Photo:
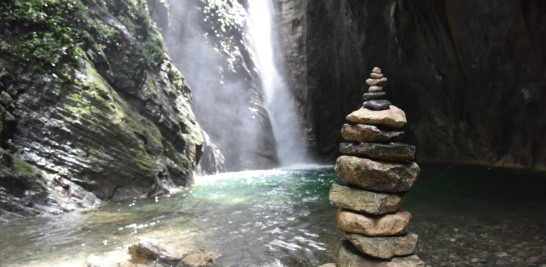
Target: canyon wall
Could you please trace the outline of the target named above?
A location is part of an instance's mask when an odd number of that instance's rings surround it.
[[[283,25],[285,58],[290,69],[286,72],[293,77],[291,87],[305,104],[301,110],[310,120],[308,127],[315,152],[324,160],[329,161],[336,157],[343,116],[361,105],[365,79],[374,66],[381,67],[389,80],[385,89],[391,102],[405,110],[408,118],[408,141],[418,145],[417,158],[421,161],[438,161],[546,168],[546,140],[542,137],[546,129],[546,67],[546,4],[539,1],[395,1],[325,0],[309,1],[303,0],[291,1],[277,0],[277,4],[282,11],[279,23]]]

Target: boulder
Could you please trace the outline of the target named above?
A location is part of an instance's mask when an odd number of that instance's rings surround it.
[[[329,199],[331,204],[339,207],[356,211],[365,212],[369,214],[379,215],[391,212],[395,212],[400,209],[405,199],[404,196],[396,194],[376,193],[347,186],[343,186],[333,183],[329,195]]]
[[[397,236],[406,234],[409,228],[411,219],[411,213],[406,211],[399,211],[393,214],[387,214],[380,216],[367,215],[341,209],[337,211],[337,220],[340,230],[350,233],[362,234],[368,236]]]
[[[398,129],[402,127],[407,123],[405,112],[394,105],[390,105],[389,109],[385,110],[376,111],[368,109],[363,107],[347,115],[346,119],[352,122],[357,123],[377,125],[383,126],[394,129]]]
[[[424,262],[420,260],[418,256],[415,255],[402,257],[394,257],[389,260],[385,260],[375,259],[362,254],[357,251],[355,247],[347,240],[341,241],[336,248],[334,256],[339,266],[350,267],[359,267],[363,266],[370,267],[425,267]]]
[[[345,140],[353,142],[385,142],[391,140],[398,140],[404,136],[404,131],[384,131],[373,125],[360,124],[352,125],[348,124],[344,124],[341,131],[341,135]]]
[[[392,142],[388,144],[362,142],[364,143],[341,143],[339,151],[343,154],[358,156],[374,159],[392,161],[412,161],[415,157],[415,153],[416,149],[414,145],[399,143]]]
[[[354,185],[366,190],[391,193],[408,191],[416,181],[420,171],[419,167],[415,162],[403,163],[395,163],[378,161],[351,156],[339,156],[336,162],[335,172],[338,177],[349,184]]]
[[[414,253],[417,245],[418,235],[413,233],[402,236],[378,237],[368,237],[363,235],[357,234],[344,233],[344,235],[354,246],[360,252],[375,258],[384,259],[389,259],[395,256],[401,256],[410,255]]]

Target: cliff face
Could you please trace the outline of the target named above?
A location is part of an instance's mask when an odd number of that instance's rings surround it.
[[[93,206],[101,200],[118,200],[163,193],[191,183],[195,166],[202,152],[203,137],[191,109],[191,92],[165,53],[162,38],[149,18],[147,3],[140,1],[123,0],[109,1],[82,0],[78,1],[10,1],[0,4],[1,19],[0,26],[2,58],[0,59],[1,127],[0,209],[5,213],[32,214],[38,212],[54,213]]]
[[[268,113],[263,104],[262,87],[249,50],[249,45],[245,37],[246,1],[227,0],[213,1],[189,0],[180,1],[174,0],[169,2],[170,6],[169,13],[171,19],[162,26],[169,53],[183,74],[193,91],[194,100],[193,105],[198,120],[213,142],[223,154],[225,159],[225,170],[232,171],[251,169],[263,169],[275,167],[278,163],[274,137]],[[166,16],[157,14],[158,19]]]
[[[306,68],[307,89],[294,83],[293,87],[306,101],[305,111],[311,119],[312,131],[316,137],[316,151],[325,158],[335,158],[340,128],[345,114],[361,105],[364,79],[374,66],[380,66],[389,78],[386,89],[388,98],[407,112],[409,140],[417,145],[419,161],[443,161],[546,168],[546,141],[542,136],[546,129],[546,113],[542,107],[546,104],[546,53],[543,48],[546,43],[546,5],[538,1],[506,1],[499,3],[468,1],[387,1],[325,0],[311,1],[291,1],[291,5],[305,7],[305,11],[286,11],[281,21],[289,30],[291,25],[301,25],[304,20],[306,36],[302,39],[297,30],[284,31],[286,56],[293,73]],[[293,60],[292,54],[303,51],[306,61]],[[297,39],[298,47],[292,44]]]

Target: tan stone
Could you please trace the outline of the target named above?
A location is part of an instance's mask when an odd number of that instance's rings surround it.
[[[404,256],[414,254],[418,240],[418,235],[413,233],[402,236],[378,237],[370,237],[358,234],[343,233],[344,235],[355,247],[359,251],[364,254],[375,258],[384,259],[389,259],[395,256]]]
[[[403,210],[393,214],[387,214],[380,216],[367,215],[353,212],[351,211],[341,209],[337,211],[337,220],[339,228],[344,232],[360,234],[368,236],[394,236],[406,234],[409,228],[411,219],[411,213]]]
[[[371,110],[365,108],[361,108],[353,112],[346,117],[346,119],[352,122],[357,123],[376,125],[384,126],[389,128],[398,129],[402,127],[407,123],[405,112],[394,105],[390,105],[389,109],[377,111]]]
[[[344,240],[340,242],[336,248],[334,256],[339,266],[348,267],[426,267],[423,261],[419,259],[419,257],[415,255],[400,257],[393,257],[392,259],[388,260],[375,259],[365,255],[362,255],[348,240]]]
[[[405,195],[380,193],[372,192],[348,186],[342,186],[337,184],[333,184],[329,193],[329,200],[331,204],[339,207],[356,211],[365,212],[369,214],[379,215],[391,212],[395,212],[399,210],[405,199]]]
[[[380,129],[374,125],[359,124],[353,125],[348,124],[344,124],[341,131],[341,135],[345,140],[353,142],[385,142],[391,140],[397,140],[401,139],[404,135],[404,131],[385,131]]]
[[[370,92],[379,92],[383,90],[383,87],[381,86],[370,86],[368,90]]]
[[[173,248],[163,244],[159,241],[155,239],[147,238],[139,238],[137,242],[131,245],[128,249],[130,254],[136,257],[142,257],[152,259],[159,259],[159,258],[173,261],[182,259],[183,253]]]
[[[335,171],[336,175],[345,182],[363,189],[378,192],[382,192],[391,193],[408,191],[414,184],[420,172],[419,166],[414,162],[407,162],[401,163],[377,161],[353,156],[344,156],[339,156],[336,162]]]
[[[379,86],[383,85],[387,82],[387,78],[386,77],[382,77],[384,78],[376,79],[371,78],[366,80],[366,84],[372,86],[376,85]]]
[[[378,79],[383,77],[384,75],[380,73],[376,73],[372,72],[370,75],[371,79],[372,78]]]
[[[372,73],[381,73],[381,69],[377,67],[374,67],[372,71]]]

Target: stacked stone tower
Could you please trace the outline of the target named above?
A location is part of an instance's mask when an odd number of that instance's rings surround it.
[[[337,212],[338,226],[345,238],[336,249],[335,256],[338,266],[424,266],[423,262],[414,254],[419,236],[408,232],[412,214],[400,210],[406,195],[418,177],[420,170],[419,166],[414,162],[415,146],[397,142],[405,135],[400,129],[407,123],[405,113],[385,99],[386,93],[382,90],[387,81],[380,69],[375,67],[366,83],[370,86],[368,92],[364,94],[365,101],[362,108],[353,112],[347,116],[348,123],[342,126],[341,133],[346,142],[340,144],[340,151],[343,155],[337,159],[335,170],[337,176],[348,184],[348,186],[333,184],[329,194],[330,203],[341,208]]]

